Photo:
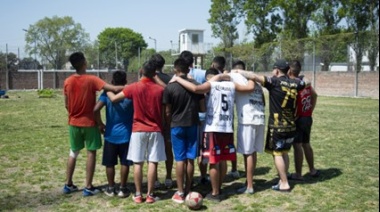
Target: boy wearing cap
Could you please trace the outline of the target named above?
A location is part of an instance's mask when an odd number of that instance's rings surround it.
[[[261,84],[269,90],[269,99],[270,103],[269,108],[269,114],[268,127],[265,147],[265,151],[273,155],[275,166],[278,172],[280,178],[279,183],[271,187],[274,191],[289,192],[291,189],[288,182],[287,175],[287,170],[289,166],[289,161],[288,154],[296,134],[295,117],[297,92],[305,87],[305,82],[298,79],[292,79],[288,77],[287,73],[289,69],[289,65],[287,61],[280,59],[275,62],[272,72],[274,76],[270,77],[257,75],[247,71],[237,70],[238,73]]]

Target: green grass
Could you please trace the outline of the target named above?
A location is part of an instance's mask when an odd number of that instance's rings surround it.
[[[225,179],[224,192],[228,195],[227,199],[218,204],[205,200],[203,210],[210,211],[379,211],[379,100],[353,98],[319,97],[317,107],[314,114],[314,123],[312,131],[312,144],[315,154],[315,166],[323,172],[319,179],[313,179],[307,176],[307,165],[303,167],[305,182],[291,182],[292,192],[288,194],[278,193],[269,189],[276,178],[276,173],[271,156],[264,153],[258,155],[258,164],[255,177],[255,194],[250,196],[233,194],[233,191],[243,185],[245,178],[237,180]],[[0,99],[0,211],[7,211],[187,211],[186,206],[173,203],[170,198],[174,191],[159,191],[163,200],[151,205],[145,204],[135,205],[129,196],[127,199],[110,198],[102,194],[84,199],[80,191],[66,196],[60,193],[65,180],[65,171],[69,148],[67,126],[67,113],[64,107],[62,91],[56,91],[53,98],[39,98],[37,92],[33,91],[18,92],[8,91],[9,99]],[[74,180],[77,185],[83,188],[85,175],[85,153],[83,150],[78,159]],[[102,151],[98,151],[97,167],[94,179],[94,185],[106,185],[105,169],[101,164]],[[164,163],[159,163],[159,178],[163,182],[164,174]],[[241,155],[238,155],[238,168],[242,174],[244,167]],[[197,187],[194,189],[204,194],[208,187]],[[291,163],[290,172],[294,171],[292,154],[290,154]],[[131,173],[128,182],[133,182]],[[197,168],[195,176],[200,176]]]

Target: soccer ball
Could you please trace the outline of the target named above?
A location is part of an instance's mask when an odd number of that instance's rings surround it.
[[[193,191],[188,194],[185,199],[185,204],[190,208],[188,209],[196,210],[201,208],[202,207],[203,199],[202,195],[200,193],[196,192]]]

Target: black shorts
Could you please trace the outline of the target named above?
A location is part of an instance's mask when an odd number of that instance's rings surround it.
[[[310,117],[299,117],[296,121],[296,136],[294,142],[297,143],[310,143],[310,141],[311,129],[313,121],[312,117],[308,116]]]
[[[290,149],[294,140],[295,135],[296,133],[295,131],[289,132],[283,133],[285,132],[278,133],[275,128],[268,127],[267,134],[266,138],[265,151],[269,153],[276,152],[288,152]]]
[[[103,165],[107,167],[114,166],[118,164],[118,157],[121,165],[130,166],[134,163],[133,162],[128,160],[127,159],[129,144],[130,143],[117,144],[111,143],[107,141],[104,141],[102,164]]]

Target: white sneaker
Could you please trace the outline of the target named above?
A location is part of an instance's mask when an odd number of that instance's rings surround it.
[[[236,179],[240,178],[240,176],[239,171],[233,171],[235,172],[231,171],[227,173],[227,175]]]
[[[162,188],[161,187],[161,183],[157,180],[156,182],[155,180],[154,187],[156,189]]]
[[[165,179],[165,186],[168,190],[169,189],[173,187],[173,183],[172,179]]]

